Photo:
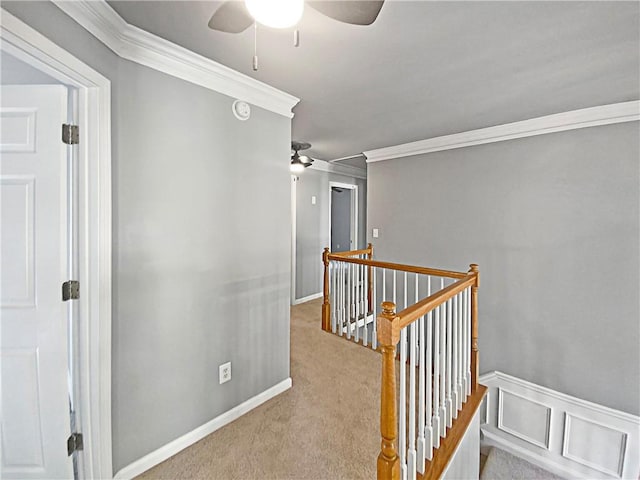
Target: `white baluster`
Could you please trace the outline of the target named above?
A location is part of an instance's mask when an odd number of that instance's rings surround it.
[[[372,289],[373,293],[372,308],[373,321],[372,342],[372,348],[377,350],[377,316],[376,312],[377,308],[377,274],[376,267],[372,267],[372,280],[373,284]]]
[[[337,332],[339,336],[342,336],[342,320],[343,302],[343,298],[344,284],[342,276],[342,266],[340,262],[336,262],[337,268],[337,286],[338,284],[337,293]]]
[[[352,266],[350,263],[346,263],[347,287],[347,305],[346,312],[347,316],[346,321],[347,328],[346,329],[347,333],[347,337],[350,341],[351,337],[351,317],[352,313],[351,312],[352,282],[352,276],[351,274]]]
[[[407,331],[406,327],[401,330],[400,341],[400,383],[399,406],[399,434],[398,443],[399,457],[401,468],[401,479],[407,479],[406,436],[406,366],[407,354],[406,343]]]
[[[446,304],[442,304],[439,306],[440,312],[440,391],[440,408],[438,414],[440,421],[440,433],[441,437],[446,437],[446,427],[447,423],[446,406]],[[441,291],[444,287],[444,279],[441,279]]]
[[[452,306],[450,298],[446,303],[446,313],[447,311],[446,320],[446,411],[447,425],[450,429],[452,426],[453,413],[452,390]]]
[[[363,302],[364,322],[363,345],[367,347],[368,341],[368,328],[367,324],[369,312],[368,305],[369,301],[368,282],[368,267],[363,265],[362,267],[363,273]]]
[[[397,271],[393,270],[393,303],[397,305],[397,301],[396,282],[396,272]]]
[[[359,334],[360,330],[359,326],[360,305],[361,303],[360,298],[361,294],[360,283],[360,265],[354,263],[355,277],[355,297],[354,305],[355,313],[355,343],[359,342]]]
[[[466,288],[463,292],[463,333],[464,337],[463,342],[463,356],[464,354],[463,363],[463,381],[464,397],[466,402],[467,390],[468,392],[469,378],[467,372],[467,366],[469,359],[469,352],[467,348],[468,337],[467,326],[467,306],[468,308],[467,299],[467,291]]]
[[[465,400],[464,391],[464,373],[463,375],[464,367],[464,342],[463,319],[463,300],[464,291],[456,295],[458,308],[458,350],[458,366],[457,385],[458,403],[457,407],[460,411]]]
[[[425,352],[426,348],[425,341],[425,325],[426,319],[424,315],[419,320],[419,336],[418,340],[419,346],[419,355],[418,359],[419,363],[418,412],[418,429],[417,452],[417,471],[423,475],[425,466],[425,430],[426,426],[425,413],[425,386],[427,373],[425,370]]]
[[[331,325],[332,333],[336,333],[337,328],[336,309],[337,302],[336,293],[336,262],[330,260],[329,265],[329,274],[330,278],[329,287],[330,293],[329,291],[331,318]]]
[[[466,394],[471,396],[471,380],[472,382],[471,373],[471,344],[472,340],[471,323],[471,286],[467,290],[467,323],[466,327],[467,335],[467,342],[466,349],[468,358],[467,363],[467,390]]]
[[[434,317],[433,360],[434,364],[433,373],[433,416],[432,421],[433,427],[434,447],[438,448],[440,444],[440,439],[443,425],[441,425],[439,416],[440,402],[440,317],[440,307],[436,307],[433,311]]]
[[[458,417],[459,402],[458,391],[459,352],[458,317],[458,294],[452,298],[453,312],[452,322],[453,321],[452,345],[453,349],[452,358],[453,362],[452,371],[452,387],[453,409],[453,419]]]
[[[382,271],[382,301],[387,301],[386,292],[386,269],[383,268]]]
[[[409,369],[409,442],[407,460],[407,475],[409,479],[415,480],[416,476],[416,431],[415,427],[416,419],[416,393],[415,389],[416,383],[416,354],[417,343],[416,320],[410,324],[410,333],[409,348],[411,353],[410,358]]]
[[[426,408],[425,449],[425,457],[428,461],[432,459],[432,455],[434,443],[434,429],[432,425],[433,383],[434,382],[433,371],[433,311],[429,311],[426,318],[426,326],[427,330],[426,335],[425,353],[427,365],[426,366],[426,390],[425,394],[427,403]],[[427,275],[427,296],[431,296],[431,277]]]
[[[418,337],[418,341],[416,343],[416,349],[414,350],[416,357],[417,364],[420,365],[420,350],[423,345],[423,341],[422,343]],[[414,274],[415,280],[415,303],[419,303],[419,286],[418,273]]]

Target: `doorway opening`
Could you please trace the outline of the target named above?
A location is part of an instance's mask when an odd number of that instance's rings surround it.
[[[330,182],[330,237],[331,251],[336,252],[354,250],[358,248],[357,242],[358,234],[357,230],[358,226],[358,189],[357,185],[334,182]]]

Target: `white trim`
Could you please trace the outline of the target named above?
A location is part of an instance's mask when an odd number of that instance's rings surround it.
[[[480,377],[480,382],[488,387],[487,398],[491,405],[495,405],[495,399],[500,397],[500,392],[506,389],[513,394],[534,403],[539,403],[551,410],[547,424],[548,437],[547,442],[548,447],[531,443],[529,438],[523,438],[522,432],[507,431],[500,426],[500,402],[496,408],[487,409],[487,422],[481,426],[484,446],[493,445],[508,451],[561,476],[572,478],[590,479],[595,478],[614,478],[637,479],[640,472],[640,417],[616,410],[564,394],[500,372],[493,372]],[[571,418],[579,419],[596,427],[586,434],[590,443],[585,451],[578,433],[572,433]],[[616,453],[611,447],[611,438],[607,432],[614,432],[620,435],[621,443],[620,451]],[[569,445],[573,440],[577,441],[577,449],[570,453]],[[606,449],[608,456],[602,458],[593,453]],[[534,421],[532,417],[523,414],[522,421]]]
[[[331,213],[332,209],[332,188],[334,187],[352,190],[350,224],[351,236],[350,240],[351,244],[349,250],[358,250],[358,227],[359,221],[358,198],[358,186],[354,184],[329,181],[329,212],[328,210],[329,217],[328,229],[329,233],[329,245],[332,246],[332,231],[331,227],[332,223]]]
[[[294,305],[298,305],[313,300],[324,297],[323,296],[323,292],[319,292],[319,293],[312,294],[299,299],[295,299],[292,304]]]
[[[78,91],[78,120],[82,137],[78,154],[79,168],[79,276],[83,294],[79,304],[80,316],[85,327],[80,342],[81,419],[84,438],[84,472],[80,473],[86,478],[112,478],[111,401],[111,255],[112,242],[111,221],[111,118],[110,81],[88,66],[6,11],[0,9],[0,41],[3,50]]]
[[[498,381],[507,382],[518,385],[546,396],[584,408],[588,409],[596,413],[603,413],[609,416],[625,421],[636,423],[640,426],[640,417],[628,413],[591,402],[556,391],[498,371],[494,371],[483,375],[479,377],[479,382],[485,385],[489,383]]]
[[[73,1],[53,0],[54,4],[103,43],[120,57],[215,91],[244,101],[289,118],[293,117],[292,109],[300,100],[293,96],[162,38],[129,24],[117,14],[105,0],[79,0]]]
[[[365,151],[368,163],[423,154],[515,139],[563,131],[610,124],[635,121],[640,120],[640,100],[625,102],[582,109],[534,118],[527,120],[438,137],[389,147]]]
[[[331,163],[320,159],[316,159],[308,168],[310,169],[352,177],[366,180],[367,176],[367,170],[347,165],[343,165]]]
[[[298,176],[292,174],[291,177],[291,272],[290,305],[296,305],[296,277],[297,259],[296,261],[297,249],[297,186]]]
[[[290,388],[292,384],[292,378],[288,378],[253,397],[184,435],[137,460],[116,473],[114,479],[131,479],[139,475],[162,462],[217,430],[237,419],[248,412]]]

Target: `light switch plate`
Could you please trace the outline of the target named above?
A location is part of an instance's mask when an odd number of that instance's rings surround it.
[[[373,228],[373,230],[372,234],[373,238],[378,238],[379,236],[379,229],[375,228]]]
[[[316,205],[316,196],[313,196],[312,195],[311,200],[312,205]]]

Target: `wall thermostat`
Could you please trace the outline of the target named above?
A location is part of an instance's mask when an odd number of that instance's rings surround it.
[[[232,111],[236,118],[242,121],[249,119],[251,111],[250,106],[247,102],[239,100],[235,100],[232,106]]]

